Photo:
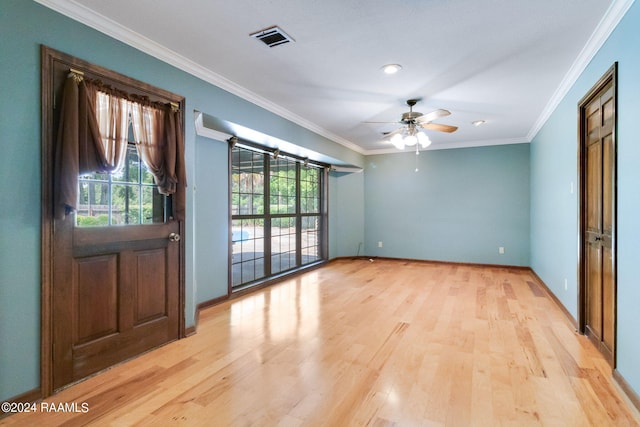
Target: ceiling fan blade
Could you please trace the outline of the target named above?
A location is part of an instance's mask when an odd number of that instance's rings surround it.
[[[456,131],[459,127],[449,125],[433,123],[424,123],[419,125],[425,129],[438,131],[443,132],[451,133]]]
[[[438,109],[422,115],[420,117],[416,118],[416,122],[420,124],[425,123],[427,123],[437,119],[438,118],[450,115],[450,111],[443,109]]]
[[[404,128],[403,129],[402,127],[390,132],[388,132],[383,134],[385,138],[390,137],[391,137],[402,132]]]

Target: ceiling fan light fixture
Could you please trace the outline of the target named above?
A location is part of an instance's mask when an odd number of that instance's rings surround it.
[[[402,150],[404,149],[405,144],[403,138],[401,134],[395,134],[390,140],[390,141],[397,149]]]
[[[382,67],[383,72],[388,75],[396,74],[398,72],[402,69],[402,66],[398,64],[387,64]]]
[[[386,133],[389,140],[396,148],[402,150],[406,147],[415,147],[416,155],[418,155],[420,148],[424,149],[430,146],[432,142],[429,137],[422,129],[432,130],[450,133],[459,129],[455,126],[433,123],[432,121],[440,117],[447,116],[451,114],[448,110],[438,109],[425,114],[413,111],[413,107],[421,99],[410,99],[406,102],[409,107],[409,112],[404,113],[399,121],[403,126],[391,132]]]
[[[475,120],[477,121],[473,121],[472,124],[477,127],[482,125],[486,123],[486,121],[484,120]]]
[[[426,134],[422,132],[417,132],[417,137],[418,141],[422,148],[425,148],[431,145],[432,141],[430,139]]]
[[[418,138],[414,135],[407,135],[404,139],[404,144],[408,146],[413,146],[417,144],[418,140]]]

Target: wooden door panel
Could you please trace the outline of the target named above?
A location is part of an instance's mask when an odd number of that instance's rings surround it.
[[[614,94],[612,86],[607,89],[604,92],[599,98],[600,102],[600,109],[602,117],[602,122],[601,127],[609,131],[613,128],[614,124],[615,114],[615,104],[613,94]]]
[[[587,107],[586,124],[586,141],[587,145],[599,141],[600,137],[601,120],[601,116],[600,109],[598,104],[594,104]]]
[[[172,232],[177,232],[175,226],[171,223],[166,224],[151,224],[139,226],[134,225],[125,226],[73,228],[73,234],[74,256],[80,256],[84,254],[95,253],[115,252],[123,250],[124,248],[133,250],[146,248],[150,244],[156,247],[167,246],[167,237]]]
[[[167,293],[167,271],[165,250],[163,248],[145,251],[139,251],[134,253],[137,279],[134,298],[135,304],[134,325],[139,325],[153,319],[168,315],[166,299]]]
[[[600,233],[601,223],[601,164],[602,160],[601,155],[601,145],[598,143],[588,145],[587,150],[586,171],[587,175],[586,186],[586,228],[587,232],[591,232]]]
[[[590,243],[587,249],[587,264],[588,268],[587,283],[587,298],[588,302],[587,317],[587,324],[591,334],[601,338],[602,310],[599,302],[602,296],[601,293],[602,286],[601,279],[601,256],[600,245],[597,243]]]
[[[614,309],[615,299],[615,288],[613,272],[613,254],[610,247],[604,247],[602,256],[603,262],[602,287],[602,336],[602,341],[608,352],[612,352],[615,338],[615,313]]]
[[[117,255],[112,254],[76,259],[74,261],[75,280],[73,280],[73,304],[75,308],[74,327],[75,333],[73,339],[74,345],[86,343],[117,332],[118,328],[118,310],[117,303],[118,288]]]
[[[600,231],[608,237],[612,237],[613,225],[613,194],[614,190],[613,185],[614,180],[613,171],[614,158],[613,139],[610,133],[603,138],[602,161],[602,231]]]

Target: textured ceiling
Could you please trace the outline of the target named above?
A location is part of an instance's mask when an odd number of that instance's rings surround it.
[[[408,108],[404,102],[410,98],[421,98],[415,110],[425,113],[437,108],[449,109],[452,114],[437,121],[458,126],[459,130],[452,134],[428,132],[436,148],[528,142],[553,107],[554,99],[575,70],[575,64],[589,59],[585,53],[598,37],[604,37],[602,28],[621,2],[613,0],[394,0],[335,0],[313,1],[289,0],[191,0],[179,2],[172,0],[37,0],[44,4],[135,46],[163,52],[165,58],[176,57],[178,65],[187,63],[210,81],[327,137],[364,153],[375,153],[395,150],[381,135],[396,128],[396,124],[371,124],[367,121],[397,121]],[[277,24],[296,41],[272,49],[248,35],[254,32]],[[387,63],[400,63],[404,68],[396,75],[385,75],[380,68]],[[485,119],[486,125],[475,127],[471,121]]]

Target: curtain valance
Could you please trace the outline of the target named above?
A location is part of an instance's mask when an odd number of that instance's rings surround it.
[[[90,80],[72,72],[67,78],[64,86],[55,155],[54,186],[55,200],[54,215],[61,220],[76,209],[78,194],[78,176],[90,173],[112,173],[123,167],[127,149],[129,124],[131,125],[138,154],[153,176],[159,192],[166,195],[179,194],[173,201],[173,218],[180,220],[185,218],[184,194],[186,183],[183,137],[180,127],[182,120],[180,110],[172,105],[152,102],[145,97],[131,95],[103,84],[99,81]]]

